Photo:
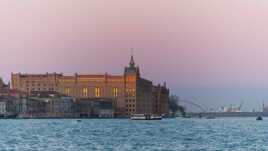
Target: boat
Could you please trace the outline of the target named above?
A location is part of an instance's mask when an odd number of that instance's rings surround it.
[[[132,120],[162,120],[162,116],[147,114],[134,114],[129,118]]]
[[[162,120],[162,116],[152,115],[151,118],[151,120]]]
[[[262,121],[263,120],[262,116],[258,116],[256,120],[258,121]]]

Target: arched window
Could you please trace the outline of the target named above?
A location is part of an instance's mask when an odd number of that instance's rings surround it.
[[[84,97],[88,97],[88,88],[83,88],[83,95]]]
[[[113,88],[113,97],[117,98],[119,93],[118,88]]]
[[[65,88],[64,93],[69,96],[70,94],[70,88]]]
[[[94,90],[95,94],[95,97],[100,97],[100,88],[96,87]]]

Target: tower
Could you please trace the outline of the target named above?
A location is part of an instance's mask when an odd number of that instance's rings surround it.
[[[128,66],[126,67],[125,68],[124,77],[125,81],[124,85],[125,91],[125,110],[126,116],[129,116],[136,113],[137,109],[137,99],[136,95],[137,91],[137,83],[140,78],[139,67],[136,66],[135,63],[133,55],[131,55],[130,61]]]
[[[139,67],[137,67],[134,60],[134,56],[132,54],[131,57],[130,62],[128,67],[125,67],[125,73],[124,71],[125,75],[134,75],[138,77],[140,76]]]

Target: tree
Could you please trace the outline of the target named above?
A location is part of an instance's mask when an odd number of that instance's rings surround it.
[[[182,115],[183,116],[187,115],[186,114],[185,109],[185,107],[184,107],[180,105],[179,106],[179,102],[180,98],[179,97],[175,95],[171,95],[169,98],[169,108],[173,113],[174,114],[179,111]]]

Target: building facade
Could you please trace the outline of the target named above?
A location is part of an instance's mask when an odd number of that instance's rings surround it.
[[[12,89],[18,90],[29,94],[32,92],[39,91],[58,91],[58,81],[59,77],[63,76],[62,74],[52,73],[53,74],[48,73],[44,74],[23,74],[19,73],[15,74],[11,73],[11,80],[12,84],[11,85]]]
[[[75,112],[79,114],[79,117],[84,118],[82,117],[89,118],[87,117],[94,118],[113,118],[114,116],[114,114],[115,104],[113,99],[94,98],[89,98],[87,99],[77,99],[75,102]]]
[[[6,117],[11,117],[16,115],[16,103],[17,99],[11,96],[0,96],[0,116],[1,118]]]
[[[106,74],[91,75],[93,74],[88,75],[76,74],[68,76],[61,74],[54,73],[50,74],[26,74],[16,73],[11,75],[11,83],[12,89],[18,90],[29,94],[36,91],[53,91],[58,92],[62,94],[80,99],[95,98],[114,99],[116,103],[115,115],[120,116],[130,116],[133,114],[153,114],[158,112],[154,112],[154,107],[153,107],[155,99],[154,94],[159,94],[153,92],[154,88],[153,83],[149,80],[145,79],[140,76],[140,72],[139,68],[135,64],[133,56],[131,56],[130,64],[126,67],[123,75],[112,75],[105,73]],[[166,99],[162,101],[163,103]]]
[[[166,87],[166,86],[165,82],[163,86],[160,85],[160,84],[156,86],[153,86],[153,113],[162,115],[164,114],[168,114],[169,112],[169,91]]]

